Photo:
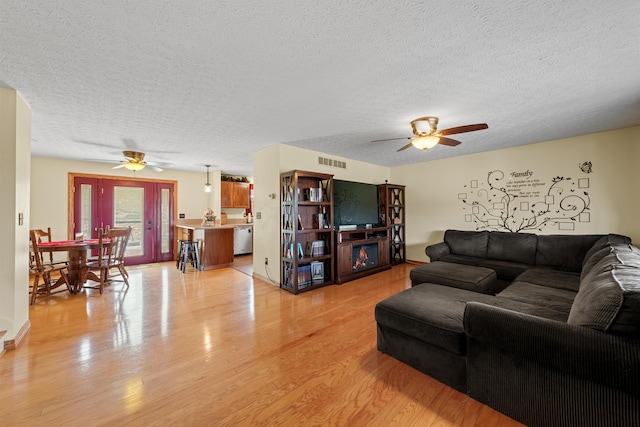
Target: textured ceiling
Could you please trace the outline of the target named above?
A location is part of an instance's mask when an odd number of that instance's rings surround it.
[[[147,153],[146,160],[173,163],[175,169],[201,171],[208,162],[228,174],[252,176],[252,153],[281,142],[388,167],[632,126],[640,123],[640,0],[556,0],[411,1],[277,0],[263,1],[159,0],[61,1],[1,0],[0,5],[0,86],[17,89],[33,109],[33,155],[74,159],[121,159],[121,150],[135,148]],[[440,116],[440,129],[475,123],[487,123],[490,129],[457,136],[462,144],[455,148],[439,146],[426,152],[410,149],[396,153],[407,141],[371,143],[375,139],[411,136],[410,120],[426,115]]]

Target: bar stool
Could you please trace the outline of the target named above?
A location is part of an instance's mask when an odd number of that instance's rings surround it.
[[[188,240],[179,240],[179,248],[177,261],[175,266],[179,269],[184,273],[186,270],[186,266],[188,262],[193,266],[199,271],[201,270],[201,266],[199,256],[199,246],[198,241]]]

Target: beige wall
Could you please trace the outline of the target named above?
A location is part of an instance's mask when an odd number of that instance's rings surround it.
[[[509,171],[532,170],[538,176],[548,179],[560,175],[578,178],[584,176],[577,166],[584,161],[593,162],[593,173],[588,174],[591,185],[591,222],[579,224],[574,233],[597,233],[616,232],[631,236],[636,242],[640,240],[640,227],[635,220],[640,207],[636,189],[640,183],[640,176],[634,174],[634,166],[639,156],[640,126],[615,131],[529,145],[507,149],[393,168],[384,167],[285,145],[275,145],[254,154],[254,273],[265,280],[271,278],[276,286],[280,281],[279,218],[279,173],[294,169],[334,174],[334,178],[379,184],[386,181],[407,186],[407,256],[409,260],[428,261],[423,248],[428,244],[440,241],[446,228],[474,229],[473,224],[466,223],[458,195],[469,181],[483,179],[490,170],[499,169]],[[33,157],[32,161],[31,188],[31,228],[52,226],[55,238],[64,238],[66,234],[67,171],[131,177],[131,171],[113,170],[109,164],[82,162]],[[214,194],[208,195],[201,190],[206,178],[205,172],[193,173],[167,170],[161,174],[145,169],[138,177],[178,180],[178,211],[190,218],[200,218],[207,207],[212,206],[215,212],[219,212],[219,171],[213,171]],[[347,162],[347,170],[317,164],[319,156]],[[548,228],[539,233],[566,233]],[[265,256],[269,259],[268,271],[264,265]]]
[[[28,298],[28,290],[29,276],[28,272],[29,240],[29,202],[31,139],[31,110],[18,92],[10,89],[0,88],[0,192],[2,199],[0,206],[0,225],[2,240],[0,247],[0,331],[8,331],[4,339],[14,341],[22,328],[28,328],[29,307]],[[19,215],[23,215],[23,223],[19,224]]]
[[[279,174],[294,169],[331,174],[337,179],[349,180],[377,184],[383,183],[389,179],[390,168],[370,164],[337,156],[332,156],[315,151],[308,150],[281,144],[270,147],[254,155],[254,274],[264,279],[271,279],[276,286],[280,282],[280,236],[279,232],[280,206],[279,199],[280,189]],[[346,169],[337,168],[318,164],[318,157],[326,157],[334,160],[345,161],[347,165]],[[264,260],[266,256],[269,260],[269,267],[265,269]],[[258,212],[262,218],[258,220]],[[272,199],[268,195],[275,195]]]
[[[540,230],[531,230],[537,234],[557,234],[620,233],[631,237],[634,242],[640,242],[640,223],[637,216],[640,211],[640,175],[637,171],[637,163],[640,158],[640,126],[618,130],[482,153],[392,168],[390,182],[407,185],[407,259],[427,262],[424,251],[425,245],[441,241],[445,229],[475,230],[475,224],[466,222],[462,201],[458,199],[458,194],[466,191],[471,180],[485,180],[489,171],[500,170],[506,172],[531,170],[538,178],[548,181],[555,177],[589,178],[590,222],[579,222],[575,224],[575,231],[565,231],[549,226]],[[592,173],[586,175],[577,166],[586,161],[591,161],[593,165]]]
[[[100,163],[75,161],[37,157],[32,157],[31,162],[31,215],[30,228],[42,228],[51,227],[54,239],[67,239],[67,220],[68,172],[113,176],[130,178],[134,177],[133,172],[123,169],[112,169],[113,165]],[[205,193],[203,189],[206,179],[206,169],[201,173],[175,171],[168,169],[162,172],[158,172],[148,169],[135,173],[136,178],[171,180],[177,181],[178,210],[176,214],[184,213],[187,218],[202,218],[205,210],[210,206],[216,213],[220,213],[220,171],[210,171],[210,181],[214,188],[213,193]]]

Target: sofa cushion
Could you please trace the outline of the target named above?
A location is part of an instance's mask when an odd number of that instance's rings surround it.
[[[496,287],[497,279],[495,271],[487,268],[438,261],[430,263],[413,268],[410,274],[411,281],[413,286],[424,283],[432,283],[465,289],[487,294],[493,294],[497,291]]]
[[[527,270],[517,277],[516,281],[521,282],[525,282],[548,287],[562,289],[574,292],[578,292],[580,283],[581,276],[576,272],[565,271],[544,267],[534,267]]]
[[[555,312],[564,314],[563,320],[566,321],[569,315],[576,293],[571,291],[532,284],[518,281],[513,283],[508,287],[497,295],[497,299],[507,299],[547,308]]]
[[[640,250],[634,246],[629,244],[624,244],[614,243],[597,252],[591,256],[589,261],[585,265],[581,274],[581,283],[588,283],[590,275],[599,274],[601,271],[610,269],[618,265],[623,265],[636,267],[640,268]]]
[[[617,262],[614,255],[611,255],[612,251],[611,246],[607,245],[596,252],[589,256],[589,259],[584,262],[582,270],[580,276],[581,282],[589,274],[596,265],[600,264],[604,257],[608,257],[610,260],[606,262]]]
[[[640,268],[621,264],[612,264],[603,266],[599,262],[582,282],[569,316],[568,323],[625,336],[640,338]]]
[[[568,315],[568,311],[559,311],[549,307],[527,303],[506,298],[498,298],[496,297],[494,302],[491,305],[524,314],[531,315],[547,319],[566,323]]]
[[[449,246],[452,254],[484,258],[486,257],[488,237],[489,233],[488,231],[471,231],[445,230],[444,240]]]
[[[569,319],[570,323],[622,335],[640,336],[640,250],[631,244],[613,243],[607,248],[603,249],[592,255],[592,257],[600,256],[602,252],[606,252],[581,280],[580,289],[573,305]]]
[[[386,327],[450,352],[457,354],[464,355],[466,351],[466,338],[463,328],[463,317],[466,304],[470,301],[490,303],[494,300],[493,296],[451,287],[432,284],[421,284],[421,285],[405,290],[378,303],[375,308],[375,320]]]
[[[629,244],[631,243],[631,239],[626,236],[615,234],[610,234],[600,237],[587,252],[583,261],[583,272],[586,264],[594,254],[600,251],[605,248],[607,248],[612,244],[618,243]],[[598,260],[594,261],[597,262]]]
[[[534,234],[524,233],[502,232],[490,232],[488,238],[487,255],[487,259],[491,259],[533,265],[535,264],[537,240],[538,236]]]
[[[498,278],[504,280],[508,280],[512,281],[522,273],[528,269],[534,267],[532,265],[507,261],[495,260],[489,259],[485,259],[478,263],[478,266],[493,269],[496,273]]]
[[[587,253],[597,240],[601,238],[601,235],[540,235],[538,238],[536,258],[536,266],[545,266],[560,269],[579,272],[581,271],[584,259]]]
[[[438,259],[438,261],[443,261],[443,262],[459,264],[469,265],[476,266],[480,264],[484,259],[484,258],[462,255],[448,254]]]

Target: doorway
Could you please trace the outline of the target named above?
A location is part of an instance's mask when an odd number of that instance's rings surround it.
[[[74,204],[69,210],[72,214],[69,221],[70,237],[80,232],[87,238],[97,238],[98,228],[115,227],[132,227],[132,231],[125,254],[125,261],[130,265],[174,260],[173,250],[174,232],[175,193],[176,181],[125,179],[117,177],[70,174],[70,189],[72,193],[68,199]]]

